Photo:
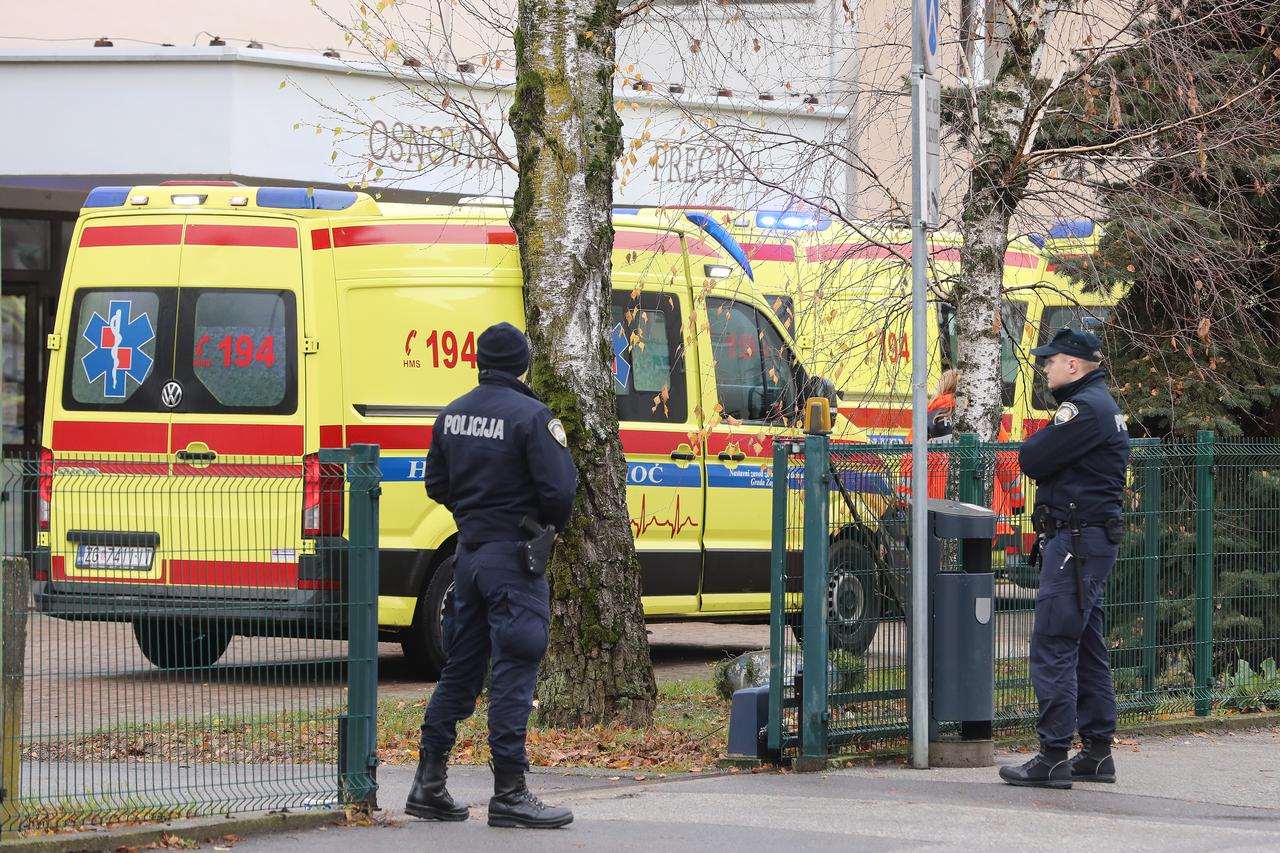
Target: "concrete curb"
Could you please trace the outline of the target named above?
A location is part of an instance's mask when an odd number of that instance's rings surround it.
[[[152,824],[82,832],[26,837],[7,837],[0,842],[0,853],[76,853],[80,851],[112,851],[120,847],[144,847],[168,835],[195,842],[215,841],[228,834],[242,836],[311,829],[323,826],[341,824],[345,818],[345,811],[328,809],[300,812],[264,812],[241,815],[195,818],[159,824]]]

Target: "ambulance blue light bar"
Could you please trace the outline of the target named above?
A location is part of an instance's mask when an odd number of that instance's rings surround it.
[[[756,227],[780,230],[811,231],[819,231],[827,229],[831,223],[830,218],[809,213],[794,211],[779,211],[761,210],[756,213]]]
[[[353,206],[360,195],[353,191],[347,191],[320,189],[311,189],[303,187],[262,187],[257,191],[256,203],[259,208],[267,208],[321,210],[343,210]]]
[[[1070,221],[1061,221],[1054,224],[1050,229],[1048,235],[1050,239],[1082,239],[1091,237],[1094,233],[1095,223],[1089,219]]]
[[[124,205],[133,187],[104,186],[95,188],[91,190],[82,206],[83,208],[114,207]]]
[[[749,279],[754,280],[753,271],[746,253],[733,237],[718,223],[711,217],[702,213],[687,212],[685,216],[691,222],[696,225],[727,251],[743,270]]]

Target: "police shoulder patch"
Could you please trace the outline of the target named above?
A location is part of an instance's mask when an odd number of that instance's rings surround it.
[[[1065,402],[1060,405],[1054,414],[1053,421],[1055,425],[1061,425],[1067,423],[1079,415],[1079,411],[1076,405],[1070,402]]]
[[[559,418],[555,418],[547,423],[547,428],[552,437],[563,447],[567,448],[567,434]]]

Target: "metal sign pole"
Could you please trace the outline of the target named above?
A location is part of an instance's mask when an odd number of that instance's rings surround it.
[[[926,69],[936,67],[940,0],[912,0],[913,27],[911,79],[912,97],[912,353],[912,415],[911,588],[910,673],[911,761],[913,768],[928,768],[929,690],[927,525],[928,467],[926,448],[927,436],[927,374],[928,358],[926,317],[927,227],[932,218],[929,208],[929,170],[926,89]]]

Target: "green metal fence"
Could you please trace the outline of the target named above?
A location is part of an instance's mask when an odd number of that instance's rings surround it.
[[[0,832],[282,808],[301,809],[375,800],[379,448],[359,446],[300,458],[170,458],[88,453],[6,457],[3,462],[2,678],[4,707],[0,711]]]
[[[1184,714],[1228,713],[1280,706],[1280,682],[1275,663],[1280,657],[1280,441],[1218,441],[1208,432],[1191,442],[1134,441],[1124,510],[1128,529],[1107,588],[1106,620],[1121,723]],[[810,437],[808,447],[780,444],[776,447],[774,491],[774,586],[771,748],[803,760],[904,740],[908,735],[906,618],[910,599],[909,512],[913,481],[909,446],[827,444],[826,437]],[[929,445],[928,496],[966,501],[994,509],[999,519],[991,557],[996,576],[995,651],[995,730],[1004,733],[1030,732],[1038,712],[1027,666],[1038,572],[1028,565],[1034,485],[1016,467],[1017,444],[983,444],[962,435],[955,442]],[[942,571],[958,571],[959,554],[944,547]]]

